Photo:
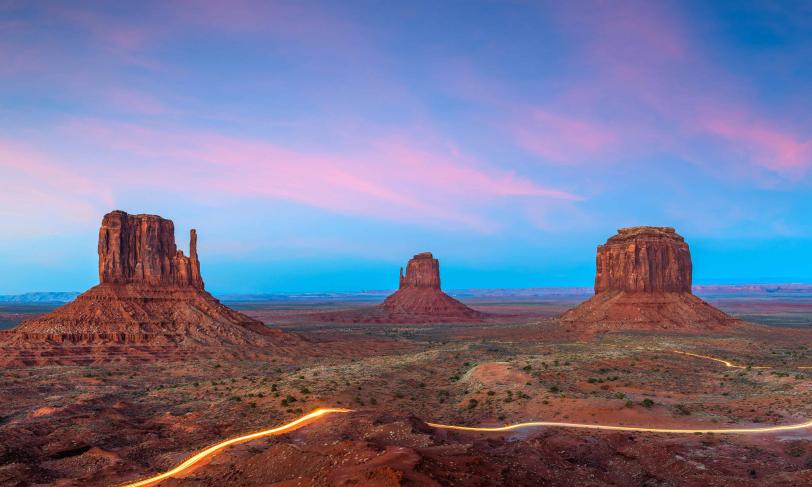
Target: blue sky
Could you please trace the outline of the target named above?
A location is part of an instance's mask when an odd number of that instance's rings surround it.
[[[622,226],[645,224],[674,226],[691,243],[696,283],[812,282],[812,62],[812,7],[802,2],[547,2],[235,2],[227,7],[210,1],[144,2],[134,5],[85,2],[11,2],[0,3],[0,293],[84,289],[96,283],[96,236],[101,216],[112,209],[160,214],[175,221],[180,244],[186,245],[188,228],[198,228],[204,280],[216,292],[334,291],[394,288],[398,269],[414,253],[430,249],[440,258],[446,288],[592,285],[595,247]]]

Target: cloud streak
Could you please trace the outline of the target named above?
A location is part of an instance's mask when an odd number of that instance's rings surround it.
[[[497,225],[486,216],[488,207],[497,201],[506,198],[577,201],[581,197],[566,190],[544,186],[512,172],[486,166],[474,158],[434,145],[398,137],[385,137],[355,142],[358,149],[341,153],[294,149],[256,138],[229,136],[213,132],[188,130],[160,131],[131,124],[119,124],[96,120],[77,120],[65,126],[69,133],[87,140],[104,141],[106,146],[140,158],[136,169],[116,169],[130,184],[157,185],[179,180],[187,182],[181,190],[197,194],[215,195],[254,196],[283,199],[341,213],[435,225],[445,222],[487,230]],[[146,167],[161,168],[162,178],[144,177]]]

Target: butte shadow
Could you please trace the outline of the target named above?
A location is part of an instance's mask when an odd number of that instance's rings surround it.
[[[135,360],[159,357],[182,358],[189,356],[222,356],[238,358],[256,358],[270,356],[286,356],[306,345],[306,341],[297,335],[270,328],[261,322],[225,306],[204,289],[197,252],[197,235],[193,228],[190,235],[190,255],[186,256],[176,247],[173,221],[154,215],[130,215],[122,211],[113,211],[103,217],[98,240],[99,284],[78,296],[75,300],[41,317],[25,321],[16,328],[0,335],[0,364],[15,365],[92,363],[116,360]]]
[[[416,255],[407,263],[405,275],[401,267],[399,289],[378,306],[362,309],[314,314],[312,318],[327,322],[368,323],[434,323],[479,322],[487,318],[488,314],[473,309],[453,298],[441,290],[439,262],[430,252],[424,252]]]
[[[560,321],[573,331],[596,332],[627,330],[720,331],[729,330],[744,323],[719,310],[692,294],[692,265],[689,247],[682,237],[669,227],[640,226],[619,229],[618,233],[597,248],[595,287],[595,296],[561,315]]]

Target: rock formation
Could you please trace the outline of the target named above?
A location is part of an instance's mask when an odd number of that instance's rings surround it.
[[[319,314],[318,318],[327,321],[352,322],[409,323],[469,322],[482,320],[487,315],[469,307],[441,291],[440,282],[439,262],[429,251],[415,255],[407,264],[405,274],[401,267],[399,289],[384,300],[382,304],[371,309]]]
[[[5,352],[0,363],[79,363],[166,355],[174,357],[212,353],[246,357],[284,353],[286,348],[301,345],[301,338],[266,326],[261,322],[229,308],[205,291],[196,249],[197,239],[195,230],[191,230],[189,257],[178,250],[175,243],[173,222],[155,215],[130,215],[120,210],[104,215],[99,233],[99,284],[80,295],[73,301],[44,316],[24,322],[0,339],[0,351]]]
[[[425,252],[416,255],[407,263],[406,274],[403,273],[403,268],[400,269],[399,289],[410,288],[427,288],[440,290],[440,284],[439,261],[433,257],[430,252]]]
[[[682,237],[669,227],[640,226],[619,229],[618,233],[597,248],[595,288],[595,296],[577,307],[568,311],[561,317],[561,321],[576,328],[597,331],[608,331],[620,329],[678,329],[705,330],[726,327],[736,320],[691,294],[692,266],[689,247]]]
[[[122,211],[114,211],[104,216],[99,233],[98,253],[99,257],[99,278],[101,284],[144,284],[154,286],[175,285],[181,287],[189,286],[200,289],[204,288],[196,249],[197,243],[196,229],[190,230],[190,254],[188,258],[176,248],[173,222],[155,215],[130,215]]]

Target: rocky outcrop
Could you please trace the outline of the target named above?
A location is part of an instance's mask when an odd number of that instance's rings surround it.
[[[197,252],[197,235],[193,229],[190,236],[190,253],[188,257],[176,248],[173,222],[155,215],[130,215],[121,211],[114,211],[104,216],[100,230],[98,247],[100,284],[80,295],[73,301],[41,317],[23,322],[0,340],[0,364],[85,363],[150,356],[181,358],[187,356],[223,355],[250,358],[270,355],[283,356],[300,352],[304,342],[300,337],[267,327],[261,322],[225,306],[204,289]]]
[[[130,215],[122,211],[114,211],[104,216],[99,233],[98,251],[99,257],[99,279],[101,284],[111,283],[120,284],[144,284],[152,286],[188,286],[203,289],[204,285],[201,276],[196,247],[197,237],[195,229],[190,230],[190,253],[188,257],[176,247],[173,222],[156,215]]]
[[[373,308],[340,312],[319,314],[316,318],[325,321],[348,322],[401,323],[419,323],[470,322],[480,321],[488,316],[484,313],[474,310],[443,292],[440,287],[440,277],[439,262],[429,251],[415,255],[407,264],[405,275],[402,267],[400,271],[399,289],[384,300],[382,304]]]
[[[425,252],[416,255],[407,263],[406,274],[403,273],[403,268],[400,269],[400,274],[399,289],[410,288],[426,288],[440,290],[440,284],[439,261],[429,252]]]
[[[672,227],[653,227],[642,226],[619,229],[618,234],[608,239],[606,243],[597,248],[595,288],[596,293],[611,291],[644,292],[691,292],[692,265],[689,248],[683,237],[678,235]]]
[[[562,322],[575,328],[596,331],[607,331],[625,329],[677,329],[706,330],[727,327],[736,320],[693,295],[691,291],[692,275],[692,263],[688,243],[670,227],[639,226],[619,229],[617,235],[613,236],[597,248],[595,288],[595,296],[577,307],[566,312],[561,318]]]

